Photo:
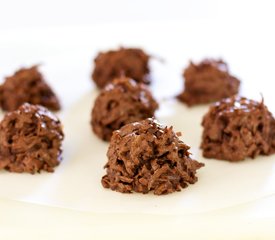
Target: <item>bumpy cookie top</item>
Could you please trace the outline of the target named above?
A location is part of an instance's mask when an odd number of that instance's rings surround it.
[[[44,107],[36,105],[32,105],[25,103],[17,110],[6,114],[0,125],[0,169],[6,169],[13,172],[24,172],[35,173],[41,170],[52,172],[54,167],[58,165],[61,160],[61,143],[64,137],[61,124],[57,117],[56,117],[46,109]]]
[[[115,79],[113,83],[107,85],[104,90],[103,89],[96,99],[92,111],[92,120],[91,122],[93,130],[97,136],[99,136],[101,139],[109,141],[111,137],[113,131],[118,129],[125,125],[125,124],[145,119],[149,117],[153,117],[155,111],[158,107],[157,103],[154,99],[148,88],[143,84],[138,83],[131,79],[126,77],[120,77],[122,78]]]
[[[0,87],[0,105],[3,110],[10,111],[16,110],[20,106],[24,103],[36,104],[44,106],[51,110],[55,111],[60,110],[60,104],[58,98],[50,87],[46,82],[41,74],[38,70],[38,66],[34,66],[30,68],[23,68],[15,72],[14,76],[7,77],[4,83]]]
[[[158,195],[171,193],[175,191],[179,191],[190,183],[196,183],[197,177],[195,176],[196,170],[205,165],[190,158],[189,147],[182,142],[178,137],[179,133],[176,134],[170,126],[170,128],[162,126],[153,119],[150,118],[145,120],[126,125],[119,130],[115,131],[112,137],[107,155],[109,160],[106,165],[107,173],[102,179],[102,183],[104,187],[117,191],[125,193],[136,192],[147,193],[151,191]]]
[[[204,128],[201,145],[204,157],[234,161],[244,160],[247,156],[253,158],[260,154],[268,155],[274,151],[274,126],[275,122],[273,117],[264,104],[263,101],[259,102],[242,97],[234,97],[224,99],[212,105],[209,109],[208,113],[204,116],[202,124]]]
[[[102,52],[98,54],[94,61],[95,65],[94,70],[92,74],[92,78],[98,87],[102,88],[112,81],[115,77],[116,78],[123,76],[129,77],[133,79],[138,82],[145,83],[149,83],[148,75],[150,70],[148,64],[149,60],[149,56],[141,49],[135,48],[121,48],[117,50],[106,51],[108,52]]]

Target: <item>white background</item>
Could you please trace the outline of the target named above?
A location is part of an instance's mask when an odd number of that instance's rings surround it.
[[[270,0],[175,0],[82,0],[49,0],[45,1],[39,0],[0,0],[0,29],[6,29],[39,26],[37,27],[46,26],[83,25],[87,25],[103,23],[109,23],[151,21],[191,21],[194,19],[205,19],[214,20],[221,22],[227,21],[232,22],[232,26],[238,23],[245,23],[257,27],[259,22],[263,26],[267,25],[272,27],[275,21],[274,12],[274,1]]]

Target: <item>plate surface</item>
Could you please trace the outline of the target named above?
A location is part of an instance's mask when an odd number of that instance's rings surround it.
[[[116,27],[115,32],[113,26],[56,30],[50,29],[31,31],[21,37],[19,42],[17,37],[21,31],[7,33],[4,38],[0,40],[1,59],[2,76],[8,75],[21,65],[35,64],[39,62],[45,63],[41,68],[46,78],[55,89],[62,100],[63,110],[59,115],[64,125],[65,136],[64,147],[64,160],[56,170],[54,174],[44,173],[35,175],[23,174],[17,174],[1,171],[0,176],[1,185],[0,190],[0,196],[4,198],[99,213],[147,213],[173,215],[181,215],[206,212],[245,203],[275,194],[275,156],[259,157],[238,163],[204,159],[199,148],[202,130],[200,125],[202,117],[207,110],[209,106],[201,106],[189,108],[178,102],[173,98],[182,88],[181,72],[183,67],[187,65],[189,59],[200,59],[206,56],[214,57],[225,56],[233,72],[242,78],[242,94],[249,97],[260,99],[260,92],[265,96],[265,100],[271,111],[275,107],[271,100],[272,94],[268,88],[268,80],[275,73],[265,71],[261,85],[257,86],[257,77],[262,70],[258,68],[257,63],[245,54],[255,42],[240,46],[233,40],[229,41],[221,32],[217,33],[213,28],[203,29],[199,32],[192,31],[198,27],[194,22],[193,26],[180,24],[171,26],[167,25],[154,25],[154,35],[150,25],[128,29],[127,26]],[[198,171],[198,182],[179,192],[165,196],[160,196],[136,194],[122,194],[104,189],[101,185],[100,181],[104,171],[103,167],[107,160],[106,155],[108,144],[101,141],[92,133],[90,125],[90,114],[94,100],[98,93],[93,86],[89,78],[92,67],[92,59],[99,50],[105,50],[120,45],[143,47],[154,56],[151,63],[153,83],[151,89],[161,105],[156,115],[158,120],[165,125],[172,125],[176,131],[181,131],[183,141],[190,146],[194,158],[207,165]],[[169,36],[170,41],[160,41],[164,32]],[[157,57],[162,57],[166,61],[162,64]],[[271,57],[267,51],[265,58]],[[202,43],[202,37],[207,36]],[[140,38],[140,34],[147,37]],[[244,43],[245,39],[239,41]]]

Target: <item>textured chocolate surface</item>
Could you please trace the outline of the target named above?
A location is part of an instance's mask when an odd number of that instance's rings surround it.
[[[6,78],[4,83],[0,87],[0,105],[3,110],[8,111],[13,111],[15,110],[24,103],[36,104],[44,106],[51,110],[55,111],[60,110],[60,105],[56,95],[50,87],[46,82],[41,74],[38,70],[38,66],[34,66],[30,68],[23,68],[17,71],[16,71],[14,75]]]
[[[260,154],[267,155],[274,152],[274,136],[275,126],[273,117],[263,102],[258,102],[240,97],[231,97],[218,102],[211,106],[208,112],[203,119],[202,125],[204,129],[202,139],[201,147],[203,150],[203,156],[209,158],[213,158],[232,161],[238,161],[243,160],[247,157],[253,158]]]
[[[240,82],[238,79],[231,75],[230,75],[227,64],[221,60],[215,60],[207,59],[198,64],[191,63],[185,70],[183,74],[184,80],[184,91],[178,97],[179,100],[185,103],[190,106],[198,104],[203,104],[218,101],[224,98],[230,97],[238,93]]]
[[[98,54],[94,61],[95,67],[94,65],[94,70],[92,74],[92,78],[98,87],[102,88],[112,81],[113,79],[118,77],[125,76],[133,79],[138,82],[143,83],[149,83],[149,79],[148,75],[149,73],[149,69],[148,65],[149,57],[143,50],[136,48],[122,48],[106,52],[102,52]]]
[[[159,125],[155,120],[149,118],[145,120],[126,125],[119,130],[115,131],[111,139],[110,145],[107,153],[108,161],[105,167],[108,173],[102,179],[102,184],[105,188],[109,188],[115,191],[126,193],[136,192],[147,193],[150,191],[157,195],[167,194],[180,190],[197,181],[196,170],[205,165],[190,158],[189,147],[182,142],[178,137],[179,134],[174,133],[173,129]]]
[[[53,172],[55,166],[57,166],[61,160],[61,144],[64,136],[60,122],[56,117],[45,108],[37,105],[31,105],[26,103],[17,110],[6,114],[0,125],[0,169],[5,169],[12,172],[27,172],[33,174],[42,170]]]
[[[113,83],[106,86],[104,90],[103,89],[96,99],[92,111],[92,119],[91,123],[94,133],[100,138],[104,140],[109,141],[114,130],[116,130],[129,123],[145,119],[149,117],[153,117],[155,111],[158,107],[157,103],[154,99],[147,87],[143,84],[137,83],[131,79],[124,77],[120,77],[122,78],[115,79]]]

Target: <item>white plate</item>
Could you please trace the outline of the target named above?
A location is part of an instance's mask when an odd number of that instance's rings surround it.
[[[1,171],[0,182],[0,196],[4,198],[99,213],[135,213],[176,214],[181,215],[205,212],[228,207],[262,198],[270,195],[275,194],[275,156],[259,157],[254,160],[249,159],[239,163],[231,163],[223,161],[209,160],[202,158],[199,148],[202,130],[200,126],[201,118],[207,110],[208,106],[188,108],[171,97],[179,92],[182,84],[181,75],[181,69],[186,65],[189,58],[200,59],[206,55],[213,56],[226,56],[235,73],[243,78],[250,76],[250,81],[243,79],[243,92],[248,96],[255,96],[259,99],[259,92],[263,92],[266,97],[266,102],[272,109],[271,94],[264,86],[264,78],[259,88],[255,88],[257,81],[252,77],[262,71],[255,67],[255,63],[247,56],[240,56],[237,45],[229,42],[223,34],[218,35],[213,29],[203,30],[198,33],[192,30],[199,26],[193,23],[193,26],[176,26],[156,25],[152,35],[150,25],[132,29],[124,27],[118,28],[114,33],[112,27],[101,27],[73,29],[66,29],[61,32],[56,30],[38,30],[34,33],[24,34],[19,41],[16,37],[19,32],[6,34],[2,42],[1,52],[6,60],[2,62],[2,69],[8,69],[6,75],[24,62],[29,63],[46,62],[42,69],[47,79],[54,87],[62,99],[64,110],[60,115],[64,124],[65,135],[64,150],[64,160],[56,170],[54,174],[44,173],[35,175],[23,174],[18,174]],[[123,194],[104,189],[101,185],[100,181],[104,171],[103,167],[107,160],[106,155],[108,144],[101,141],[92,133],[90,125],[90,114],[93,102],[98,92],[92,88],[89,78],[92,57],[98,50],[110,48],[119,44],[123,44],[144,47],[154,55],[158,55],[166,59],[166,63],[162,64],[156,60],[152,61],[153,77],[152,91],[159,101],[161,106],[157,114],[157,118],[161,123],[174,126],[175,131],[183,132],[182,140],[190,146],[194,158],[206,164],[204,168],[198,170],[198,182],[179,192],[164,196],[160,196],[136,194]],[[164,30],[167,35],[171,37],[171,43],[164,41],[158,41],[163,35]],[[201,35],[207,34],[208,38],[200,46]],[[249,49],[250,41],[247,46],[242,47],[243,52]],[[139,39],[141,33],[146,37]],[[115,34],[109,38],[111,32]],[[55,36],[56,42],[51,38]],[[226,44],[231,47],[224,48]],[[215,41],[218,36],[220,41]]]

